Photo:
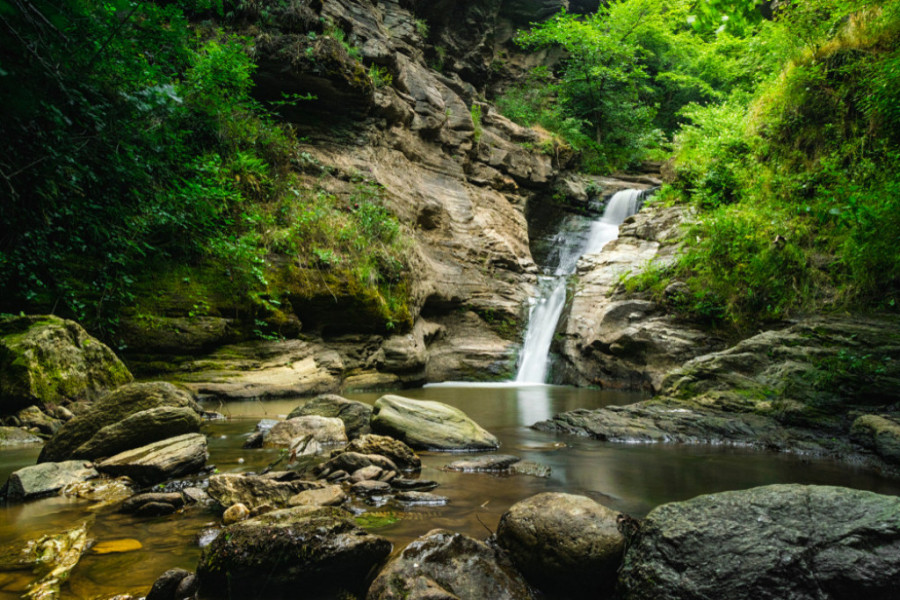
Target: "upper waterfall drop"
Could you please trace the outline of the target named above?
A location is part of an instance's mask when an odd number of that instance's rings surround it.
[[[586,240],[576,236],[557,235],[556,265],[552,276],[540,277],[541,293],[531,310],[522,350],[520,365],[515,381],[519,383],[545,383],[549,365],[548,358],[553,336],[565,305],[567,279],[574,273],[579,259],[582,255],[598,252],[609,242],[618,237],[618,229],[624,220],[638,211],[646,194],[646,190],[628,189],[615,193],[610,199],[602,217],[592,223]]]

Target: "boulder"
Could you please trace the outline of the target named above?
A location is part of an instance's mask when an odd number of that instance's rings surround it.
[[[126,384],[95,402],[91,407],[63,425],[44,447],[39,458],[39,462],[48,462],[64,460],[71,458],[89,458],[77,454],[80,447],[103,448],[99,441],[97,446],[90,444],[92,438],[105,428],[119,424],[131,416],[141,412],[161,408],[189,408],[200,414],[200,409],[189,393],[169,383],[161,382]],[[137,441],[134,447],[170,437],[170,433],[165,428],[165,423],[173,422],[171,413],[155,413],[128,422],[138,427],[152,423],[158,424],[147,432],[131,427],[127,429],[114,428],[101,433],[101,438],[109,440],[113,446],[121,446],[127,438],[127,432],[131,432]],[[161,422],[156,418],[166,416]]]
[[[373,465],[379,467],[385,471],[399,471],[399,468],[388,458],[380,455],[370,454],[362,454],[354,452],[345,452],[334,457],[318,467],[315,472],[318,477],[323,478],[327,477],[333,473],[340,471],[346,472],[347,474],[356,472],[360,469]]]
[[[208,457],[206,436],[198,433],[191,433],[159,441],[115,455],[95,465],[98,471],[113,476],[127,476],[142,484],[151,484],[179,476],[197,472],[205,466]]]
[[[296,408],[288,415],[288,419],[302,416],[313,415],[340,419],[343,421],[347,437],[351,440],[370,432],[369,422],[372,414],[372,406],[361,402],[346,399],[340,396],[332,394],[325,394],[316,397]]]
[[[289,419],[273,426],[264,439],[263,446],[269,448],[290,448],[293,440],[307,436],[322,445],[347,443],[347,436],[344,429],[344,425],[342,419],[309,415]]]
[[[628,549],[619,580],[622,599],[659,598],[672,599],[719,598],[760,600],[790,598],[797,600],[831,598],[886,600],[896,598],[900,569],[900,498],[863,491],[827,486],[774,485],[746,490],[718,493],[656,507],[644,520],[637,541]]]
[[[74,453],[75,456],[94,459],[115,454],[162,439],[199,431],[202,420],[199,414],[192,408],[185,406],[179,407],[162,406],[132,414],[120,421],[103,427],[88,441],[77,448]]]
[[[47,436],[51,436],[62,426],[63,422],[46,414],[36,406],[30,406],[18,412],[16,416],[21,426],[30,429],[37,429],[41,435]]]
[[[58,463],[46,463],[25,467],[14,472],[10,475],[7,485],[7,499],[11,501],[25,501],[55,493],[67,485],[80,482],[98,476],[97,471],[90,467],[86,467],[84,461],[77,460]]]
[[[292,497],[288,501],[288,506],[338,506],[344,503],[347,499],[347,495],[339,485],[330,485],[320,489],[312,489],[301,492]]]
[[[497,438],[478,425],[460,410],[439,402],[414,400],[392,395],[387,395],[380,398],[375,404],[371,423],[373,431],[399,439],[414,448],[444,451],[461,450],[486,450],[495,449],[500,446]]]
[[[367,434],[351,441],[343,451],[356,452],[362,454],[373,454],[387,457],[401,469],[407,471],[415,471],[421,469],[421,460],[409,446],[402,442],[391,437],[374,434]]]
[[[282,508],[287,507],[290,499],[300,493],[308,490],[324,488],[322,483],[299,480],[285,481],[278,481],[276,477],[234,474],[218,474],[210,477],[208,491],[209,495],[225,508],[240,503],[248,507],[251,511],[267,505],[276,508]]]
[[[227,527],[202,552],[197,572],[205,593],[217,597],[296,597],[300,589],[304,597],[339,597],[343,594],[358,592],[372,568],[387,557],[393,545],[384,538],[367,533],[355,524],[352,515],[343,509],[328,507],[296,507],[271,512]]]
[[[192,573],[184,569],[174,568],[163,573],[154,583],[144,600],[184,600],[188,598],[193,598],[199,590],[199,579]]]
[[[857,418],[851,426],[851,437],[860,444],[873,450],[886,461],[895,464],[900,464],[900,423],[878,415],[864,415]]]
[[[248,507],[242,503],[236,503],[227,508],[224,512],[222,516],[223,523],[226,525],[230,525],[250,518],[251,513]]]
[[[17,427],[0,426],[0,447],[39,444],[44,443],[41,438],[27,431]]]
[[[77,323],[49,315],[0,318],[0,399],[0,414],[9,414],[31,405],[52,405],[74,400],[95,399],[109,391],[132,380],[132,374],[107,346],[91,336]]]
[[[584,496],[549,492],[539,494],[514,504],[501,518],[496,532],[497,541],[509,554],[510,558],[530,582],[543,589],[585,595],[609,594],[615,585],[616,572],[619,567],[625,547],[625,540],[617,527],[617,513]]]
[[[413,541],[398,555],[391,560],[374,580],[366,596],[367,600],[483,600],[523,600],[533,598],[527,585],[520,575],[503,563],[489,546],[465,535],[444,530],[436,529]]]

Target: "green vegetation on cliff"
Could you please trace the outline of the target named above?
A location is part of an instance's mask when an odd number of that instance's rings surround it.
[[[295,285],[290,298],[269,283],[290,268],[344,289],[366,291],[360,297],[378,330],[407,322],[404,237],[396,218],[385,208],[377,185],[351,174],[354,192],[341,195],[326,191],[308,173],[322,175],[322,169],[297,150],[295,134],[252,96],[254,68],[251,39],[238,35],[244,16],[238,3],[193,1],[170,3],[69,0],[57,3],[38,0],[24,3],[0,1],[0,101],[5,111],[0,123],[0,199],[0,311],[53,311],[75,317],[96,331],[111,333],[123,309],[137,306],[138,314],[239,314],[263,335],[278,333],[271,325],[285,321],[293,302],[318,293]]]

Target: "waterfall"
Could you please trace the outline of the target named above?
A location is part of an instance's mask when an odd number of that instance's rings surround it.
[[[516,380],[520,383],[544,383],[547,375],[549,352],[553,336],[565,305],[568,277],[574,273],[578,260],[582,255],[598,252],[607,243],[617,238],[619,225],[627,218],[638,211],[646,192],[642,190],[629,189],[618,192],[610,199],[602,217],[591,223],[587,238],[559,233],[554,240],[556,247],[555,266],[552,276],[539,276],[540,294],[531,309]]]

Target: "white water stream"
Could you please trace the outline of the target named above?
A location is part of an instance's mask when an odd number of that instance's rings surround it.
[[[592,223],[586,239],[564,233],[558,234],[555,240],[557,247],[557,259],[553,275],[540,277],[541,293],[531,309],[521,356],[520,366],[515,381],[519,383],[544,383],[547,375],[549,352],[553,336],[565,305],[568,277],[574,273],[579,259],[582,255],[598,252],[609,242],[617,238],[619,226],[628,217],[636,213],[644,196],[644,190],[628,189],[616,193],[610,199],[602,217]]]

